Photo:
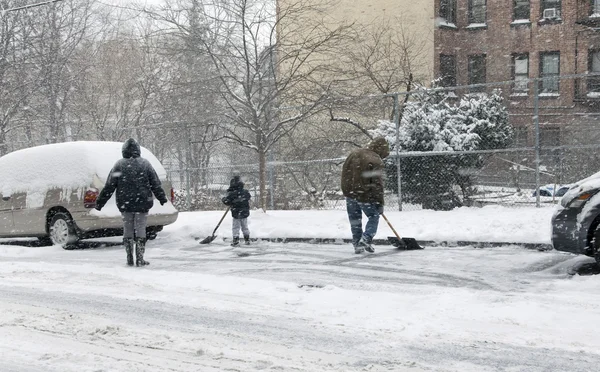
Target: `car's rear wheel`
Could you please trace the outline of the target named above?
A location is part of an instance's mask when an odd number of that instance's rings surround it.
[[[64,212],[57,212],[51,217],[48,230],[49,232],[49,237],[53,245],[61,245],[65,249],[72,249],[77,241],[79,240],[73,221],[69,214]]]
[[[593,233],[592,232],[591,240],[588,245],[586,249],[586,256],[593,256],[598,264],[600,264],[600,226],[596,220],[592,225],[592,229]]]

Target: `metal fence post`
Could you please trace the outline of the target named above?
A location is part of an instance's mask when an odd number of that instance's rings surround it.
[[[275,206],[274,199],[275,188],[274,175],[274,166],[273,164],[274,160],[273,149],[269,150],[267,166],[268,167],[269,189],[269,207],[272,211],[273,210],[275,209],[274,204]]]
[[[395,142],[396,163],[397,167],[397,188],[398,206],[398,210],[402,212],[402,197],[401,174],[401,165],[399,153],[400,142],[399,139],[400,111],[399,102],[399,95],[394,93],[394,112],[395,134],[396,137]]]
[[[190,167],[192,160],[192,150],[191,133],[190,129],[186,123],[186,127],[188,134],[187,159],[188,159],[186,167],[186,210],[189,211],[191,210],[191,172]]]
[[[533,120],[534,118],[535,138],[535,167],[536,207],[538,208],[541,206],[540,201],[540,138],[539,115],[539,79],[535,79],[533,83],[534,83],[534,113]]]

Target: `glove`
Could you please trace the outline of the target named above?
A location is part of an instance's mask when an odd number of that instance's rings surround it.
[[[384,213],[384,205],[380,203],[379,202],[377,206],[378,212],[380,215]]]

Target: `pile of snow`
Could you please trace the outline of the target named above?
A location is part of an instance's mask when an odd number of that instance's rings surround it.
[[[445,242],[469,241],[484,242],[503,242],[548,244],[551,240],[551,226],[550,221],[554,210],[554,206],[538,208],[533,207],[513,208],[498,206],[486,206],[482,208],[471,208],[465,207],[447,211],[422,210],[401,212],[389,210],[385,211],[386,216],[400,235],[428,241]],[[252,237],[265,239],[288,238],[347,239],[351,238],[349,223],[346,211],[340,210],[272,211],[253,210],[249,218],[249,226]],[[211,235],[223,213],[218,211],[206,211],[202,212],[183,212],[179,214],[177,223],[166,227],[162,235],[167,235],[178,240],[188,239],[192,236],[202,238]],[[217,231],[218,237],[231,238],[231,216],[229,212]],[[376,238],[383,239],[394,234],[382,218],[380,219],[379,228]],[[363,226],[367,219],[363,216]]]

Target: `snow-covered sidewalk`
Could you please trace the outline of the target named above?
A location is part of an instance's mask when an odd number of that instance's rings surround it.
[[[554,210],[553,206],[538,208],[528,207],[514,208],[498,206],[487,206],[482,208],[461,208],[450,211],[437,211],[425,210],[400,212],[389,210],[384,212],[399,234],[424,241],[447,242],[467,241],[476,242],[527,243],[549,244],[551,236],[550,220]],[[345,210],[271,211],[253,210],[249,219],[249,225],[252,237],[265,239],[292,238],[344,239],[350,238],[349,224]],[[176,232],[181,236],[190,235],[198,237],[210,236],[224,212],[213,211],[180,213],[177,224],[165,227],[165,231]],[[229,213],[217,232],[218,237],[231,238],[231,217]],[[377,238],[382,239],[393,234],[383,219],[380,220]]]

